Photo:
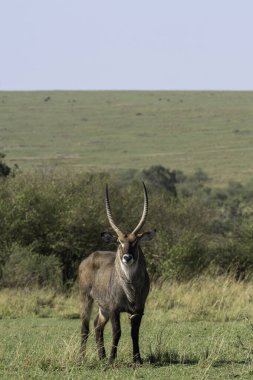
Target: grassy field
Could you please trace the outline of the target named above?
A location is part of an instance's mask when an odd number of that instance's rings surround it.
[[[100,363],[97,358],[93,329],[89,341],[86,361],[80,363],[78,352],[80,323],[78,319],[78,296],[76,292],[68,297],[47,290],[28,291],[2,290],[0,294],[0,333],[1,337],[0,354],[0,379],[102,379],[171,379],[175,380],[202,379],[253,379],[253,326],[251,322],[253,317],[253,283],[237,283],[230,277],[214,279],[203,278],[184,284],[164,284],[153,289],[149,298],[141,330],[141,347],[144,359],[144,365],[135,369],[131,364],[131,346],[128,316],[122,315],[122,328],[123,332],[119,347],[118,359],[113,367],[109,366],[106,361]],[[111,340],[110,325],[106,329],[106,346],[108,351]]]
[[[35,168],[47,165],[74,168],[78,170],[87,170],[143,168],[158,164],[189,173],[201,167],[214,179],[214,183],[220,185],[226,184],[230,179],[246,182],[253,174],[252,164],[253,158],[253,92],[116,92],[30,92],[18,93],[0,92],[0,150],[7,154],[7,162],[11,165],[17,163],[23,169]]]

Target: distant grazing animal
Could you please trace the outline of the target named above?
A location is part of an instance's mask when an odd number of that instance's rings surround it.
[[[120,312],[128,312],[131,324],[131,334],[133,345],[133,362],[140,365],[142,362],[139,349],[139,330],[141,321],[144,311],[145,302],[149,292],[150,284],[149,277],[146,268],[145,258],[140,247],[140,242],[151,240],[155,234],[155,230],[149,232],[139,233],[145,222],[148,211],[148,197],[146,188],[143,182],[144,190],[144,206],[142,216],[136,228],[131,233],[123,234],[114,222],[111,213],[108,189],[106,184],[105,200],[106,212],[110,225],[117,235],[115,236],[108,232],[104,232],[100,235],[104,241],[108,243],[116,242],[117,246],[117,252],[107,251],[96,251],[81,262],[79,269],[81,316],[82,325],[81,332],[81,353],[84,355],[89,332],[89,323],[93,301],[95,300],[99,307],[98,314],[94,322],[97,347],[99,359],[103,359],[106,355],[104,345],[103,331],[106,324],[110,318],[112,324],[113,342],[110,355],[109,362],[112,363],[116,357],[118,343],[121,335],[120,318]]]

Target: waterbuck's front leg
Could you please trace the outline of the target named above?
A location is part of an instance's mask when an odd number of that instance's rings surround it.
[[[113,341],[112,347],[109,360],[109,363],[112,364],[117,355],[117,348],[118,344],[121,334],[120,318],[120,314],[118,313],[112,313],[110,317],[112,325]]]
[[[99,308],[99,313],[96,318],[94,322],[95,331],[97,347],[98,351],[98,355],[100,360],[106,357],[106,355],[104,345],[104,330],[105,326],[109,319],[109,315],[105,312],[100,309]]]
[[[139,350],[139,330],[143,313],[142,311],[138,313],[136,313],[130,316],[131,324],[131,334],[133,345],[133,359],[134,363],[138,364],[142,364],[142,361]]]

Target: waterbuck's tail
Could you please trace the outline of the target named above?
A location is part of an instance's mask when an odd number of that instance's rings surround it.
[[[81,353],[84,357],[85,354],[86,344],[88,338],[89,332],[89,325],[92,309],[93,304],[93,300],[89,293],[83,292],[81,290],[80,295],[80,307],[81,327]]]

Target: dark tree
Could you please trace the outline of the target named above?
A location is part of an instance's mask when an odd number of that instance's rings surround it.
[[[143,171],[143,177],[144,181],[148,181],[154,185],[164,189],[169,192],[174,196],[178,196],[177,195],[176,187],[177,179],[176,171],[172,171],[169,169],[159,165],[155,166],[153,166],[148,169],[144,170]]]
[[[11,173],[11,169],[3,160],[5,156],[6,155],[0,152],[0,177],[6,177]]]

